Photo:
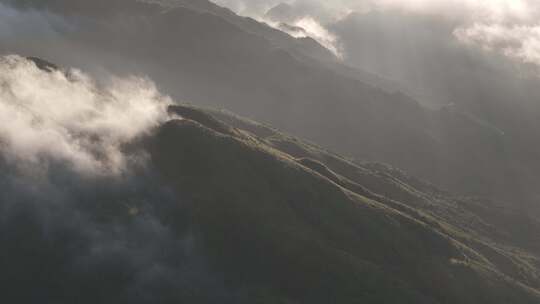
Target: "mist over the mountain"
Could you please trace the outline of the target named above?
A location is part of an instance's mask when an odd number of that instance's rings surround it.
[[[148,154],[135,143],[148,135],[167,118],[165,107],[170,101],[158,94],[152,84],[145,80],[111,78],[99,84],[78,70],[62,70],[46,62],[14,56],[0,57],[0,166],[2,173],[0,180],[0,239],[3,244],[0,259],[3,270],[0,279],[4,286],[10,286],[0,297],[3,301],[25,303],[45,302],[66,303],[94,303],[98,302],[141,303],[176,301],[227,301],[231,295],[215,275],[207,271],[204,259],[197,251],[195,238],[187,215],[182,211],[186,202],[160,183],[155,171],[148,163]],[[177,214],[174,224],[170,224],[170,214]],[[170,290],[183,290],[172,295]]]
[[[498,6],[460,5],[461,11],[440,16],[444,4],[424,6],[395,6],[398,2],[381,2],[374,8],[354,8],[347,3],[318,5],[314,2],[300,2],[283,7],[294,20],[297,10],[305,11],[297,24],[279,24],[280,9],[258,17],[264,19],[275,18],[272,25],[291,33],[294,37],[254,20],[240,17],[228,10],[206,1],[147,1],[118,0],[111,2],[53,0],[16,2],[8,1],[1,7],[3,27],[12,29],[1,31],[3,52],[42,56],[63,65],[82,68],[98,79],[111,73],[128,77],[135,75],[152,79],[161,91],[178,100],[187,100],[198,104],[223,107],[268,123],[359,159],[388,162],[453,191],[511,201],[519,194],[518,205],[536,200],[534,160],[540,149],[530,142],[538,123],[537,88],[534,75],[519,58],[502,55],[462,41],[456,33],[477,15],[487,20],[500,20],[495,17],[526,22],[512,15],[496,14]],[[169,32],[175,28],[174,38]]]
[[[55,70],[47,73],[39,69],[31,62],[16,56],[9,56],[0,59],[0,82],[2,86],[0,108],[0,117],[4,123],[0,126],[0,131],[4,144],[4,155],[8,161],[42,164],[41,157],[52,158],[72,166],[77,170],[99,172],[117,172],[122,170],[126,162],[120,150],[122,145],[147,132],[165,119],[165,108],[168,101],[157,94],[152,84],[142,79],[108,79],[102,88],[79,71],[73,70],[66,72]]]
[[[306,16],[312,17],[326,25],[347,17],[350,13],[358,13],[362,14],[376,12],[381,13],[392,12],[417,17],[427,16],[436,17],[439,23],[451,22],[452,33],[463,42],[467,42],[483,48],[492,50],[527,63],[538,64],[538,26],[537,22],[540,11],[540,6],[536,0],[497,0],[493,1],[485,0],[422,1],[416,0],[362,0],[358,1],[340,0],[325,1],[307,0],[291,0],[287,1],[271,0],[252,1],[232,0],[218,0],[215,2],[229,7],[239,13],[261,17],[273,8],[279,7],[282,12],[286,10],[287,21],[294,21]],[[384,29],[379,29],[379,34],[384,37]]]
[[[398,83],[398,87],[427,107],[451,106],[474,116],[483,123],[510,137],[521,137],[530,130],[538,128],[540,113],[540,91],[537,86],[540,63],[536,58],[540,39],[537,21],[540,17],[540,7],[536,1],[392,1],[299,1],[263,1],[258,4],[244,1],[223,2],[238,11],[267,20],[270,24],[289,23],[300,28],[305,20],[312,20],[319,25],[332,48],[339,51],[340,58],[346,63]],[[309,30],[302,33],[310,35]],[[317,34],[310,33],[317,39]]]
[[[477,0],[437,1],[393,0],[335,1],[233,1],[222,0],[217,2],[227,6],[240,13],[256,17],[266,21],[283,22],[298,26],[303,20],[310,19],[319,24],[333,39],[333,47],[340,50],[345,58],[357,66],[396,80],[407,81],[401,74],[419,72],[426,68],[426,63],[422,65],[412,59],[412,63],[407,62],[416,52],[419,59],[424,57],[424,52],[432,46],[438,47],[430,52],[438,54],[441,65],[452,59],[471,60],[480,64],[489,61],[490,67],[501,71],[510,68],[521,77],[534,75],[538,72],[534,66],[539,66],[538,53],[539,38],[537,21],[540,14],[539,4],[535,1],[522,0],[514,1],[489,1]],[[413,74],[408,77],[426,82],[430,78]],[[374,57],[373,48],[383,52],[379,57]],[[498,57],[506,57],[515,64]],[[417,84],[412,89],[422,90]],[[384,50],[390,50],[392,54],[386,54]]]
[[[429,0],[290,0],[215,0],[0,0],[0,269],[0,282],[5,288],[0,300],[9,303],[264,303],[536,304],[540,298],[540,143],[536,140],[540,128],[538,30],[539,5],[535,1]]]
[[[339,50],[340,56],[346,63],[399,83],[399,87],[427,107],[451,107],[473,116],[476,121],[510,138],[535,137],[530,131],[537,129],[540,115],[540,91],[537,86],[539,61],[535,59],[538,47],[537,21],[540,13],[537,1],[353,1],[349,3],[345,1],[284,1],[280,2],[264,1],[256,5],[240,1],[223,2],[241,13],[258,17],[274,25],[282,22],[301,27],[299,23],[307,18],[315,20],[332,38],[334,47]]]

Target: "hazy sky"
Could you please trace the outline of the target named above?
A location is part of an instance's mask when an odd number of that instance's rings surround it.
[[[218,4],[226,6],[242,14],[260,17],[270,8],[282,2],[290,4],[303,15],[308,15],[324,25],[341,18],[352,12],[366,12],[374,10],[398,10],[411,14],[438,16],[455,24],[454,38],[464,43],[495,51],[519,61],[540,65],[540,1],[534,0],[335,0],[331,1],[311,0],[214,0]]]

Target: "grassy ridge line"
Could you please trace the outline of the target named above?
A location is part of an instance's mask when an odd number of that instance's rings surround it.
[[[276,148],[267,138],[260,138],[251,132],[257,125],[242,129],[229,126],[212,116],[190,107],[177,107],[178,114],[187,119],[168,123],[157,137],[156,147],[166,147],[153,152],[155,162],[179,191],[192,193],[198,221],[217,268],[236,273],[235,282],[248,282],[273,290],[285,290],[285,296],[321,304],[337,298],[344,304],[352,299],[362,299],[368,302],[395,303],[401,297],[403,304],[408,299],[413,303],[436,303],[445,299],[452,299],[456,303],[500,303],[501,299],[518,299],[524,303],[536,303],[534,292],[504,275],[497,266],[479,252],[457,241],[454,234],[445,228],[449,224],[430,218],[433,223],[407,215],[414,212],[421,213],[402,203],[381,203],[375,195],[370,199],[347,189],[353,182],[337,175],[329,177],[322,164],[297,158],[283,152],[276,153]],[[298,291],[307,288],[321,291],[313,298],[308,298]],[[387,291],[391,289],[399,296],[391,299]],[[316,149],[306,145],[299,148],[306,150]],[[324,157],[337,158],[318,150]],[[441,227],[440,231],[433,229],[434,223]],[[330,283],[323,278],[335,278]],[[367,277],[378,278],[370,282]]]

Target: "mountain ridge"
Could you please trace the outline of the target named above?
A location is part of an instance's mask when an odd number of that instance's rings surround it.
[[[215,185],[216,188],[217,187],[222,190],[218,190],[214,192],[219,193],[226,196],[220,198],[211,196],[210,198],[206,197],[199,198],[204,201],[208,200],[208,204],[212,201],[223,201],[221,202],[230,201],[236,201],[240,200],[243,201],[243,199],[239,198],[243,196],[238,194],[233,194],[235,192],[231,192],[234,196],[232,196],[237,198],[233,198],[227,199],[228,195],[228,190],[225,189],[244,189],[240,191],[242,192],[240,193],[252,193],[250,192],[255,191],[258,193],[266,193],[265,190],[260,190],[265,188],[260,188],[256,187],[255,189],[247,190],[250,188],[245,188],[245,186],[243,186],[243,182],[239,182],[238,179],[243,180],[241,179],[246,178],[248,180],[253,180],[257,178],[251,174],[253,173],[247,173],[254,169],[248,169],[252,167],[250,166],[256,166],[253,168],[260,168],[254,170],[263,176],[265,176],[266,175],[261,173],[264,172],[268,169],[260,169],[263,167],[259,167],[258,163],[259,161],[252,158],[254,156],[244,156],[243,153],[245,152],[240,152],[240,150],[235,150],[237,149],[232,147],[234,147],[233,141],[232,143],[230,137],[238,137],[238,133],[227,133],[225,134],[218,131],[219,134],[224,134],[222,135],[211,135],[211,128],[209,129],[198,123],[190,122],[190,119],[195,119],[196,122],[198,120],[185,114],[188,113],[183,106],[176,106],[172,108],[171,107],[170,111],[176,111],[173,109],[176,109],[184,113],[184,120],[188,119],[186,120],[188,121],[182,121],[172,122],[168,124],[163,132],[170,134],[169,132],[173,132],[171,133],[175,134],[176,132],[180,132],[178,134],[174,135],[168,135],[165,137],[168,138],[165,142],[171,142],[172,138],[176,136],[184,138],[187,136],[189,136],[187,137],[194,136],[190,134],[199,134],[204,137],[211,136],[209,137],[216,136],[217,136],[216,141],[219,137],[219,141],[224,143],[222,147],[220,143],[220,148],[217,147],[213,148],[202,148],[203,146],[202,145],[200,149],[191,150],[194,144],[190,142],[190,143],[185,146],[190,146],[189,150],[187,150],[180,145],[175,147],[176,148],[170,148],[173,150],[168,152],[166,153],[172,153],[171,156],[174,155],[174,157],[178,157],[180,155],[186,155],[179,158],[188,157],[186,160],[188,163],[192,163],[194,168],[197,168],[194,170],[202,170],[208,173],[200,175],[204,180],[206,176],[207,177],[211,176],[216,179],[216,176],[222,176],[222,171],[224,172],[225,176],[231,175],[232,176],[227,179],[231,180],[232,184],[229,184],[229,182],[222,184],[224,185],[219,185],[224,181],[221,177],[217,177],[216,183],[217,182],[219,183]],[[335,185],[332,187],[338,187],[334,189],[342,189],[346,192],[343,193],[350,193],[346,196],[351,198],[349,199],[357,200],[353,197],[357,197],[358,193],[362,193],[359,195],[365,195],[362,197],[369,197],[376,201],[372,201],[372,203],[368,203],[368,201],[364,201],[364,205],[366,202],[368,207],[371,204],[375,204],[373,206],[379,206],[375,208],[384,208],[379,210],[387,210],[391,212],[399,212],[395,214],[403,214],[399,216],[403,216],[406,215],[403,219],[407,218],[412,221],[414,222],[419,221],[416,223],[422,223],[421,225],[426,225],[424,229],[428,229],[425,231],[440,231],[435,233],[436,236],[439,232],[442,235],[447,235],[445,236],[451,235],[452,237],[461,240],[456,243],[457,244],[461,244],[459,243],[461,242],[465,242],[469,244],[468,245],[464,245],[466,243],[461,243],[462,244],[457,246],[463,246],[461,250],[465,250],[465,252],[468,252],[465,248],[469,248],[466,246],[471,246],[477,250],[483,246],[487,246],[481,250],[481,254],[476,253],[474,250],[469,251],[468,255],[469,255],[469,258],[465,260],[471,259],[470,261],[465,263],[473,263],[470,265],[474,265],[477,263],[481,263],[477,265],[481,265],[483,263],[489,263],[486,265],[493,265],[486,268],[486,270],[493,266],[495,264],[490,264],[494,261],[495,257],[496,256],[490,256],[489,255],[490,259],[488,259],[484,256],[480,255],[482,254],[486,254],[490,252],[486,248],[499,248],[497,247],[489,247],[494,245],[480,245],[485,241],[480,241],[479,243],[475,243],[479,240],[478,238],[477,240],[475,236],[469,236],[467,237],[458,232],[454,232],[451,230],[456,228],[450,224],[446,222],[441,222],[441,218],[440,217],[436,218],[432,215],[428,215],[424,213],[427,208],[422,211],[418,212],[417,210],[423,210],[421,209],[416,209],[411,206],[415,206],[413,201],[409,198],[410,199],[404,199],[408,202],[406,203],[400,202],[386,199],[386,198],[380,195],[375,194],[366,188],[362,187],[360,191],[358,189],[352,188],[351,189],[351,184],[345,184],[341,183],[341,186],[339,180],[334,180],[322,171],[320,166],[319,164],[317,169],[317,166],[313,168],[314,161],[307,161],[306,163],[306,158],[299,159],[291,156],[287,154],[280,154],[285,152],[281,151],[280,153],[276,154],[278,158],[278,159],[284,157],[286,162],[291,162],[296,164],[292,167],[296,166],[300,166],[304,168],[303,170],[309,170],[306,172],[312,172],[309,174],[313,174],[316,176],[320,176],[317,178],[322,178],[328,182],[332,185]],[[256,153],[264,153],[268,148],[263,146],[264,140],[260,139],[256,140],[250,137],[244,138],[245,135],[240,135],[240,137],[242,142],[244,140],[244,144],[240,144],[242,145],[247,144],[248,146],[250,145],[261,146],[262,144],[262,150]],[[239,166],[234,170],[241,170],[240,172],[245,172],[246,176],[244,177],[238,177],[243,175],[237,175],[236,171],[231,172],[227,169],[223,170],[222,165],[218,165],[222,163],[238,163],[234,166]],[[224,156],[225,155],[229,154],[228,149],[233,149],[230,153],[234,154],[236,160],[234,160],[228,156],[225,156],[225,158],[221,160],[219,160],[220,156],[216,158],[210,154],[209,153],[206,157],[208,151],[214,151],[212,150],[220,151],[220,154],[225,152]],[[202,173],[194,173],[192,174],[188,174],[188,176],[190,176],[191,181],[188,182],[186,189],[192,189],[196,188],[195,184],[191,184],[197,180],[198,180],[198,176],[196,179],[194,176]],[[273,208],[277,208],[277,206],[273,204],[271,208],[270,206],[264,208],[265,211],[259,211],[249,216],[253,216],[258,217],[259,212],[260,212],[261,216],[263,214],[270,217],[272,217],[268,215],[273,213],[266,208],[270,208],[270,210]],[[201,162],[193,161],[188,160],[193,158],[192,157],[199,157],[199,156],[205,159],[206,164],[202,166]],[[455,265],[457,265],[462,262],[459,262],[459,258],[455,259],[457,258],[448,257],[448,261],[452,263],[458,263]],[[324,212],[324,218],[332,217],[333,211],[328,210]],[[226,211],[220,207],[215,206],[217,205],[212,204],[212,209],[214,208],[218,208],[219,212],[224,212],[227,214],[232,211]],[[482,303],[482,301],[486,301],[485,298],[481,298],[485,296],[487,295],[481,296],[474,301],[476,303]],[[468,303],[469,300],[467,300],[468,296],[464,296],[466,297],[461,298],[460,303]],[[174,170],[175,167],[179,168],[183,166],[179,165],[178,166],[168,166],[167,170]],[[176,177],[169,179],[173,181],[177,181],[179,180],[175,174],[174,172],[169,173]],[[389,260],[385,260],[384,265],[393,265],[395,264]],[[396,241],[399,240],[401,241],[409,238],[406,237],[395,237],[394,235]],[[340,234],[339,232],[340,238],[342,238],[349,234],[342,231]],[[401,261],[394,265],[399,265],[407,264],[410,262],[405,262],[405,260]],[[379,258],[383,258],[380,256],[376,258],[375,259],[376,254],[367,259],[374,259],[376,262]],[[364,252],[361,254],[365,257],[369,257],[370,256],[368,252]],[[286,193],[291,190],[281,190],[276,193]],[[430,203],[437,205],[441,203],[441,201],[435,202],[437,201],[433,201]],[[242,229],[240,229],[240,230],[232,232],[230,232],[235,234],[241,233]],[[213,189],[214,186],[208,186],[207,184],[205,187],[207,189]],[[381,251],[377,250],[378,255],[382,254],[383,256],[386,255],[381,253],[386,250]],[[387,253],[391,256],[393,255],[392,250],[387,251]],[[516,270],[508,270],[512,268],[512,267],[505,269],[505,271],[510,271],[509,273],[514,271]],[[374,220],[378,216],[372,215],[367,217],[370,218],[371,216],[375,216],[375,217],[368,221]],[[211,141],[207,143],[211,145],[212,145],[213,140],[207,139]],[[374,244],[372,239],[372,241],[367,241],[367,243]],[[344,218],[344,214],[343,214],[338,217],[340,218]],[[444,284],[451,284],[448,282],[444,283],[443,284],[442,282],[443,286],[447,286]],[[300,187],[297,182],[294,187]],[[442,205],[438,206],[443,209],[446,208]],[[380,228],[384,230],[387,228],[385,223],[384,227],[386,228]],[[247,274],[245,275],[251,276],[255,275],[251,273],[252,274]],[[496,297],[491,299],[491,301],[495,301]],[[211,181],[204,181],[205,184]],[[242,132],[239,134],[241,134],[246,131],[244,131],[239,130]],[[281,165],[277,165],[277,168],[281,167]],[[237,245],[241,247],[247,245]],[[499,265],[503,265],[505,264],[501,262],[499,262],[503,264],[497,264]],[[349,240],[345,243],[350,244]],[[180,131],[181,129],[185,129],[185,131]],[[196,142],[200,140],[195,138]],[[408,226],[406,224],[402,223],[402,225]],[[250,238],[251,242],[255,240]],[[256,264],[260,267],[262,267],[262,265]],[[501,270],[498,270],[493,273],[496,273]],[[276,227],[276,229],[281,230],[282,228],[277,229],[279,228]],[[199,146],[199,144],[195,144],[195,146]],[[189,172],[195,172],[190,170],[189,168]],[[261,197],[265,197],[268,195],[264,195]],[[197,156],[196,156],[192,153],[196,153]],[[242,160],[241,161],[237,160],[238,158]],[[286,177],[281,177],[282,180]],[[297,179],[298,182],[302,179]],[[265,239],[263,238],[266,238],[261,236],[260,238]],[[287,283],[290,284],[294,284],[291,282]],[[214,191],[210,191],[210,193],[213,193]],[[379,286],[385,286],[381,282],[382,285]],[[282,164],[287,167],[288,165]],[[313,222],[313,224],[317,223],[318,222]],[[374,179],[379,179],[380,177],[376,178]],[[276,182],[270,182],[272,184]],[[286,195],[290,197],[292,195]],[[242,211],[243,214],[246,211]],[[365,221],[368,218],[364,218]],[[232,255],[235,255],[239,253],[236,253]],[[470,275],[466,275],[467,278]],[[373,298],[372,301],[376,301]],[[406,247],[411,245],[410,244],[406,246]],[[247,171],[242,171],[244,170],[249,170]],[[235,196],[240,195],[240,197]],[[243,208],[245,207],[239,207],[243,209]],[[529,279],[533,277],[532,275]],[[412,279],[413,281],[417,279]],[[535,300],[534,301],[530,303],[534,303]],[[179,130],[177,131],[173,131],[174,130]],[[201,131],[196,131],[196,130],[200,130]],[[206,134],[207,135],[202,135],[202,134]],[[259,148],[254,148],[257,149],[261,149]],[[232,152],[232,151],[236,151],[237,152]],[[188,156],[188,155],[192,155],[193,156]],[[279,155],[283,155],[284,156],[279,156]],[[278,170],[282,170],[280,169],[275,169]],[[388,185],[388,182],[385,183]],[[390,211],[390,210],[394,210],[395,211]],[[396,210],[400,210],[401,211],[396,211]],[[308,212],[306,211],[301,211],[304,212]],[[431,227],[432,228],[427,228],[427,227]],[[276,136],[275,134],[272,136]],[[272,151],[272,147],[270,151]],[[160,162],[158,159],[158,163]],[[502,249],[498,249],[496,250],[500,250]],[[236,265],[236,263],[232,264]],[[473,266],[473,268],[475,267],[477,266]],[[539,283],[535,283],[533,284],[537,284]],[[320,185],[319,187],[316,188],[320,188]],[[431,200],[431,198],[428,199]],[[351,242],[354,243],[354,241]],[[411,279],[411,277],[408,278]],[[228,118],[231,119],[233,118]],[[188,133],[183,133],[186,132]],[[183,134],[185,135],[180,135]],[[171,152],[174,151],[176,152]],[[207,162],[209,161],[210,163]],[[335,174],[334,177],[336,176]],[[210,182],[213,183],[215,182]],[[354,191],[356,190],[357,192]],[[383,202],[382,204],[380,203]],[[232,207],[235,208],[237,207]],[[237,246],[232,246],[235,247]],[[443,252],[445,251],[444,249]],[[430,253],[433,254],[435,253]],[[513,276],[516,274],[512,275]]]
[[[118,147],[129,165],[118,172],[79,171],[58,157],[56,149],[37,161],[45,163],[42,175],[31,170],[24,175],[13,161],[0,159],[4,174],[0,176],[1,196],[0,238],[7,246],[0,252],[1,282],[9,287],[6,297],[33,304],[39,298],[61,303],[83,302],[149,303],[158,302],[221,303],[430,303],[537,303],[540,298],[539,219],[532,214],[520,214],[491,202],[455,196],[389,165],[353,161],[267,126],[225,111],[172,102],[168,98],[168,116],[163,116],[147,130]],[[10,61],[45,79],[60,79],[62,75],[47,62],[36,58],[26,59],[12,56]],[[65,76],[64,82],[79,84],[82,80]],[[91,142],[103,145],[97,133]]]

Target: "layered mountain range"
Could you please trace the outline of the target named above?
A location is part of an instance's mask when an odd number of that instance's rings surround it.
[[[146,74],[157,83],[162,91],[180,100],[229,109],[237,113],[256,119],[354,158],[389,163],[451,191],[467,195],[484,196],[507,202],[513,206],[536,205],[538,173],[537,162],[539,151],[534,139],[534,113],[516,105],[511,112],[494,100],[485,117],[456,103],[432,109],[423,106],[400,90],[400,86],[389,80],[344,65],[327,50],[311,38],[294,38],[265,24],[238,15],[204,0],[141,3],[134,1],[16,1],[23,11],[44,7],[48,13],[64,19],[54,30],[60,37],[48,46],[46,41],[34,48],[14,43],[4,46],[24,54],[39,52],[54,61],[71,66],[78,66],[97,73],[104,67],[117,74]],[[490,104],[489,96],[482,97],[482,104]]]
[[[167,107],[168,118],[148,131],[123,144],[122,153],[128,160],[138,155],[148,155],[144,167],[133,163],[121,173],[84,171],[55,163],[43,150],[42,162],[48,163],[44,177],[30,177],[5,153],[4,158],[2,236],[3,283],[10,287],[4,297],[26,303],[41,299],[57,303],[92,303],[99,302],[134,303],[187,301],[191,303],[277,303],[509,303],[538,303],[538,263],[540,222],[535,218],[490,201],[454,196],[391,166],[378,163],[355,162],[267,126],[225,111],[178,104]],[[27,67],[40,74],[60,77],[58,66],[33,57]],[[34,181],[26,194],[16,181]]]
[[[427,108],[404,91],[400,84],[347,65],[314,39],[293,37],[266,24],[240,16],[207,1],[56,0],[44,1],[4,1],[0,8],[1,16],[27,21],[32,33],[39,24],[44,36],[32,41],[25,27],[9,29],[18,35],[2,36],[0,51],[36,57],[2,56],[0,60],[0,242],[5,246],[0,250],[1,282],[7,289],[0,299],[20,303],[283,303],[540,303],[540,218],[538,211],[539,150],[529,125],[502,116],[499,126],[459,104]]]

